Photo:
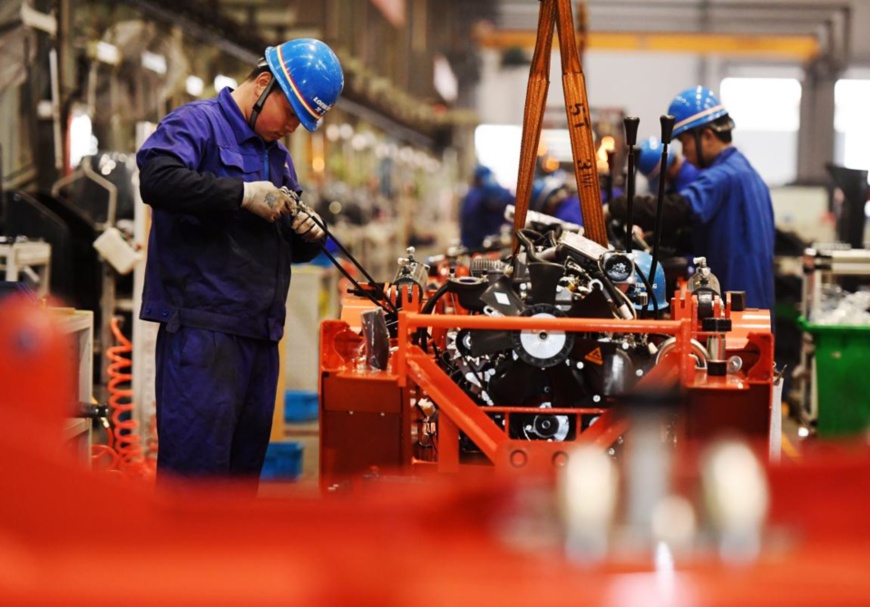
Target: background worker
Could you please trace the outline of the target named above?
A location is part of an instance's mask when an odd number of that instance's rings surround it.
[[[227,475],[258,479],[268,444],[277,387],[279,361],[277,343],[282,338],[292,262],[308,261],[317,254],[324,237],[316,212],[303,210],[280,187],[300,193],[293,161],[280,140],[301,125],[313,132],[343,89],[343,73],[337,57],[325,43],[311,39],[297,39],[268,49],[256,68],[236,90],[224,89],[213,99],[192,102],[168,114],[137,154],[142,199],[153,208],[141,318],[160,323],[156,351],[156,391],[159,444],[158,475],[168,472],[186,476]]]
[[[774,245],[774,216],[769,189],[758,173],[732,143],[732,131],[734,124],[727,111],[710,89],[699,86],[680,92],[671,103],[667,112],[675,117],[673,137],[679,140],[686,160],[701,170],[696,179],[664,200],[664,219],[669,232],[681,225],[691,225],[694,255],[706,257],[709,266],[720,281],[722,290],[746,291],[747,306],[772,310],[774,305],[773,257]],[[654,229],[656,199],[652,196],[641,196],[634,199],[633,222],[645,229]],[[625,203],[615,200],[610,204],[610,213],[619,218],[625,218]]]
[[[661,173],[661,164],[662,144],[658,137],[652,136],[642,141],[639,147],[640,151],[638,162],[638,171],[647,178],[650,195],[657,195],[659,184],[659,177]],[[665,174],[666,193],[678,192],[695,180],[699,171],[695,166],[685,160],[682,155],[673,150],[673,146],[668,146],[667,167]]]
[[[546,176],[537,178],[533,183],[529,208],[534,211],[546,214],[571,223],[582,226],[583,222],[578,193],[572,192],[563,173],[557,172]]]
[[[470,187],[462,202],[460,214],[460,239],[463,246],[470,250],[482,249],[485,237],[499,234],[503,225],[509,225],[504,216],[506,207],[510,204],[514,204],[515,198],[509,191],[498,183],[489,167],[479,165],[475,169]]]

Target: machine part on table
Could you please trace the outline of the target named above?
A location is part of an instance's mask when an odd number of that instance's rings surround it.
[[[500,275],[503,274],[506,268],[506,264],[500,260],[483,257],[478,257],[473,259],[472,259],[469,265],[469,273],[474,277],[486,277],[492,274]]]
[[[414,257],[415,247],[408,247],[406,251],[408,257],[398,258],[398,269],[392,283],[393,285],[398,286],[408,284],[416,286],[421,289],[425,289],[428,279],[430,267],[424,263],[417,261]]]
[[[696,362],[695,367],[699,369],[706,369],[709,354],[705,346],[693,338],[690,342],[692,355]],[[676,345],[676,337],[671,337],[662,342],[658,347],[658,350],[655,356],[655,365],[660,364],[670,356]]]
[[[558,218],[547,214],[531,210],[527,210],[525,228],[530,228],[534,229],[537,225],[549,228],[557,226],[563,230],[577,233],[582,235],[584,230],[582,226]],[[505,220],[513,222],[516,207],[513,205],[507,205],[505,212]]]
[[[389,334],[382,309],[378,308],[360,314],[363,334],[365,342],[365,358],[367,366],[372,369],[383,370],[387,368],[390,353]]]
[[[616,283],[625,283],[630,281],[636,266],[630,256],[622,252],[607,252],[602,257],[602,265],[604,273],[609,279]]]
[[[706,257],[697,257],[692,260],[696,267],[695,272],[689,279],[687,283],[687,287],[690,293],[703,288],[710,289],[716,296],[721,296],[721,288],[717,277],[713,274],[711,269],[707,266]]]
[[[722,376],[726,375],[728,367],[728,362],[726,359],[726,337],[725,333],[731,331],[731,320],[727,318],[708,317],[702,319],[702,330],[708,334],[707,341],[708,362],[707,360],[708,374],[715,376]]]
[[[732,375],[738,373],[742,369],[743,365],[743,359],[739,356],[735,355],[728,358],[727,365],[727,373]],[[778,376],[776,379],[778,380]]]

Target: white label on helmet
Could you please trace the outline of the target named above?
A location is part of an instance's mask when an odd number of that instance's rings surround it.
[[[330,105],[324,103],[320,98],[315,96],[313,99],[314,103],[321,109],[322,109],[324,113],[329,110],[331,106],[328,106]]]

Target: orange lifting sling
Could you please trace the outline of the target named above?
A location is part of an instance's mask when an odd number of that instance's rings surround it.
[[[560,45],[564,94],[574,167],[586,237],[604,246],[608,245],[605,227],[592,131],[585,82],[576,45],[570,0],[541,0],[536,44],[532,61],[525,105],[514,221],[514,234],[525,226],[549,83],[550,59],[555,24]],[[514,252],[518,247],[518,241],[514,238]]]

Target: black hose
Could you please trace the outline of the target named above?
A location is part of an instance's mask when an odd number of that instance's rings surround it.
[[[327,250],[324,239],[319,245],[324,253],[339,270],[359,291],[363,292],[366,296],[380,307],[392,313],[396,313],[399,311],[388,298],[385,298],[381,304],[374,296],[367,292],[360,285],[338,262]],[[333,241],[347,258],[352,262],[369,281],[371,285],[376,286],[379,284],[362,266],[332,233],[328,229],[324,222],[316,216],[310,213],[306,213],[312,221],[324,231],[325,236]]]
[[[642,271],[638,270],[636,273],[641,279],[649,295],[650,300],[653,304],[653,312],[655,317],[657,318],[659,313],[659,307],[656,296],[653,290],[651,283]],[[645,307],[644,305],[643,311],[647,311],[649,301]]]

